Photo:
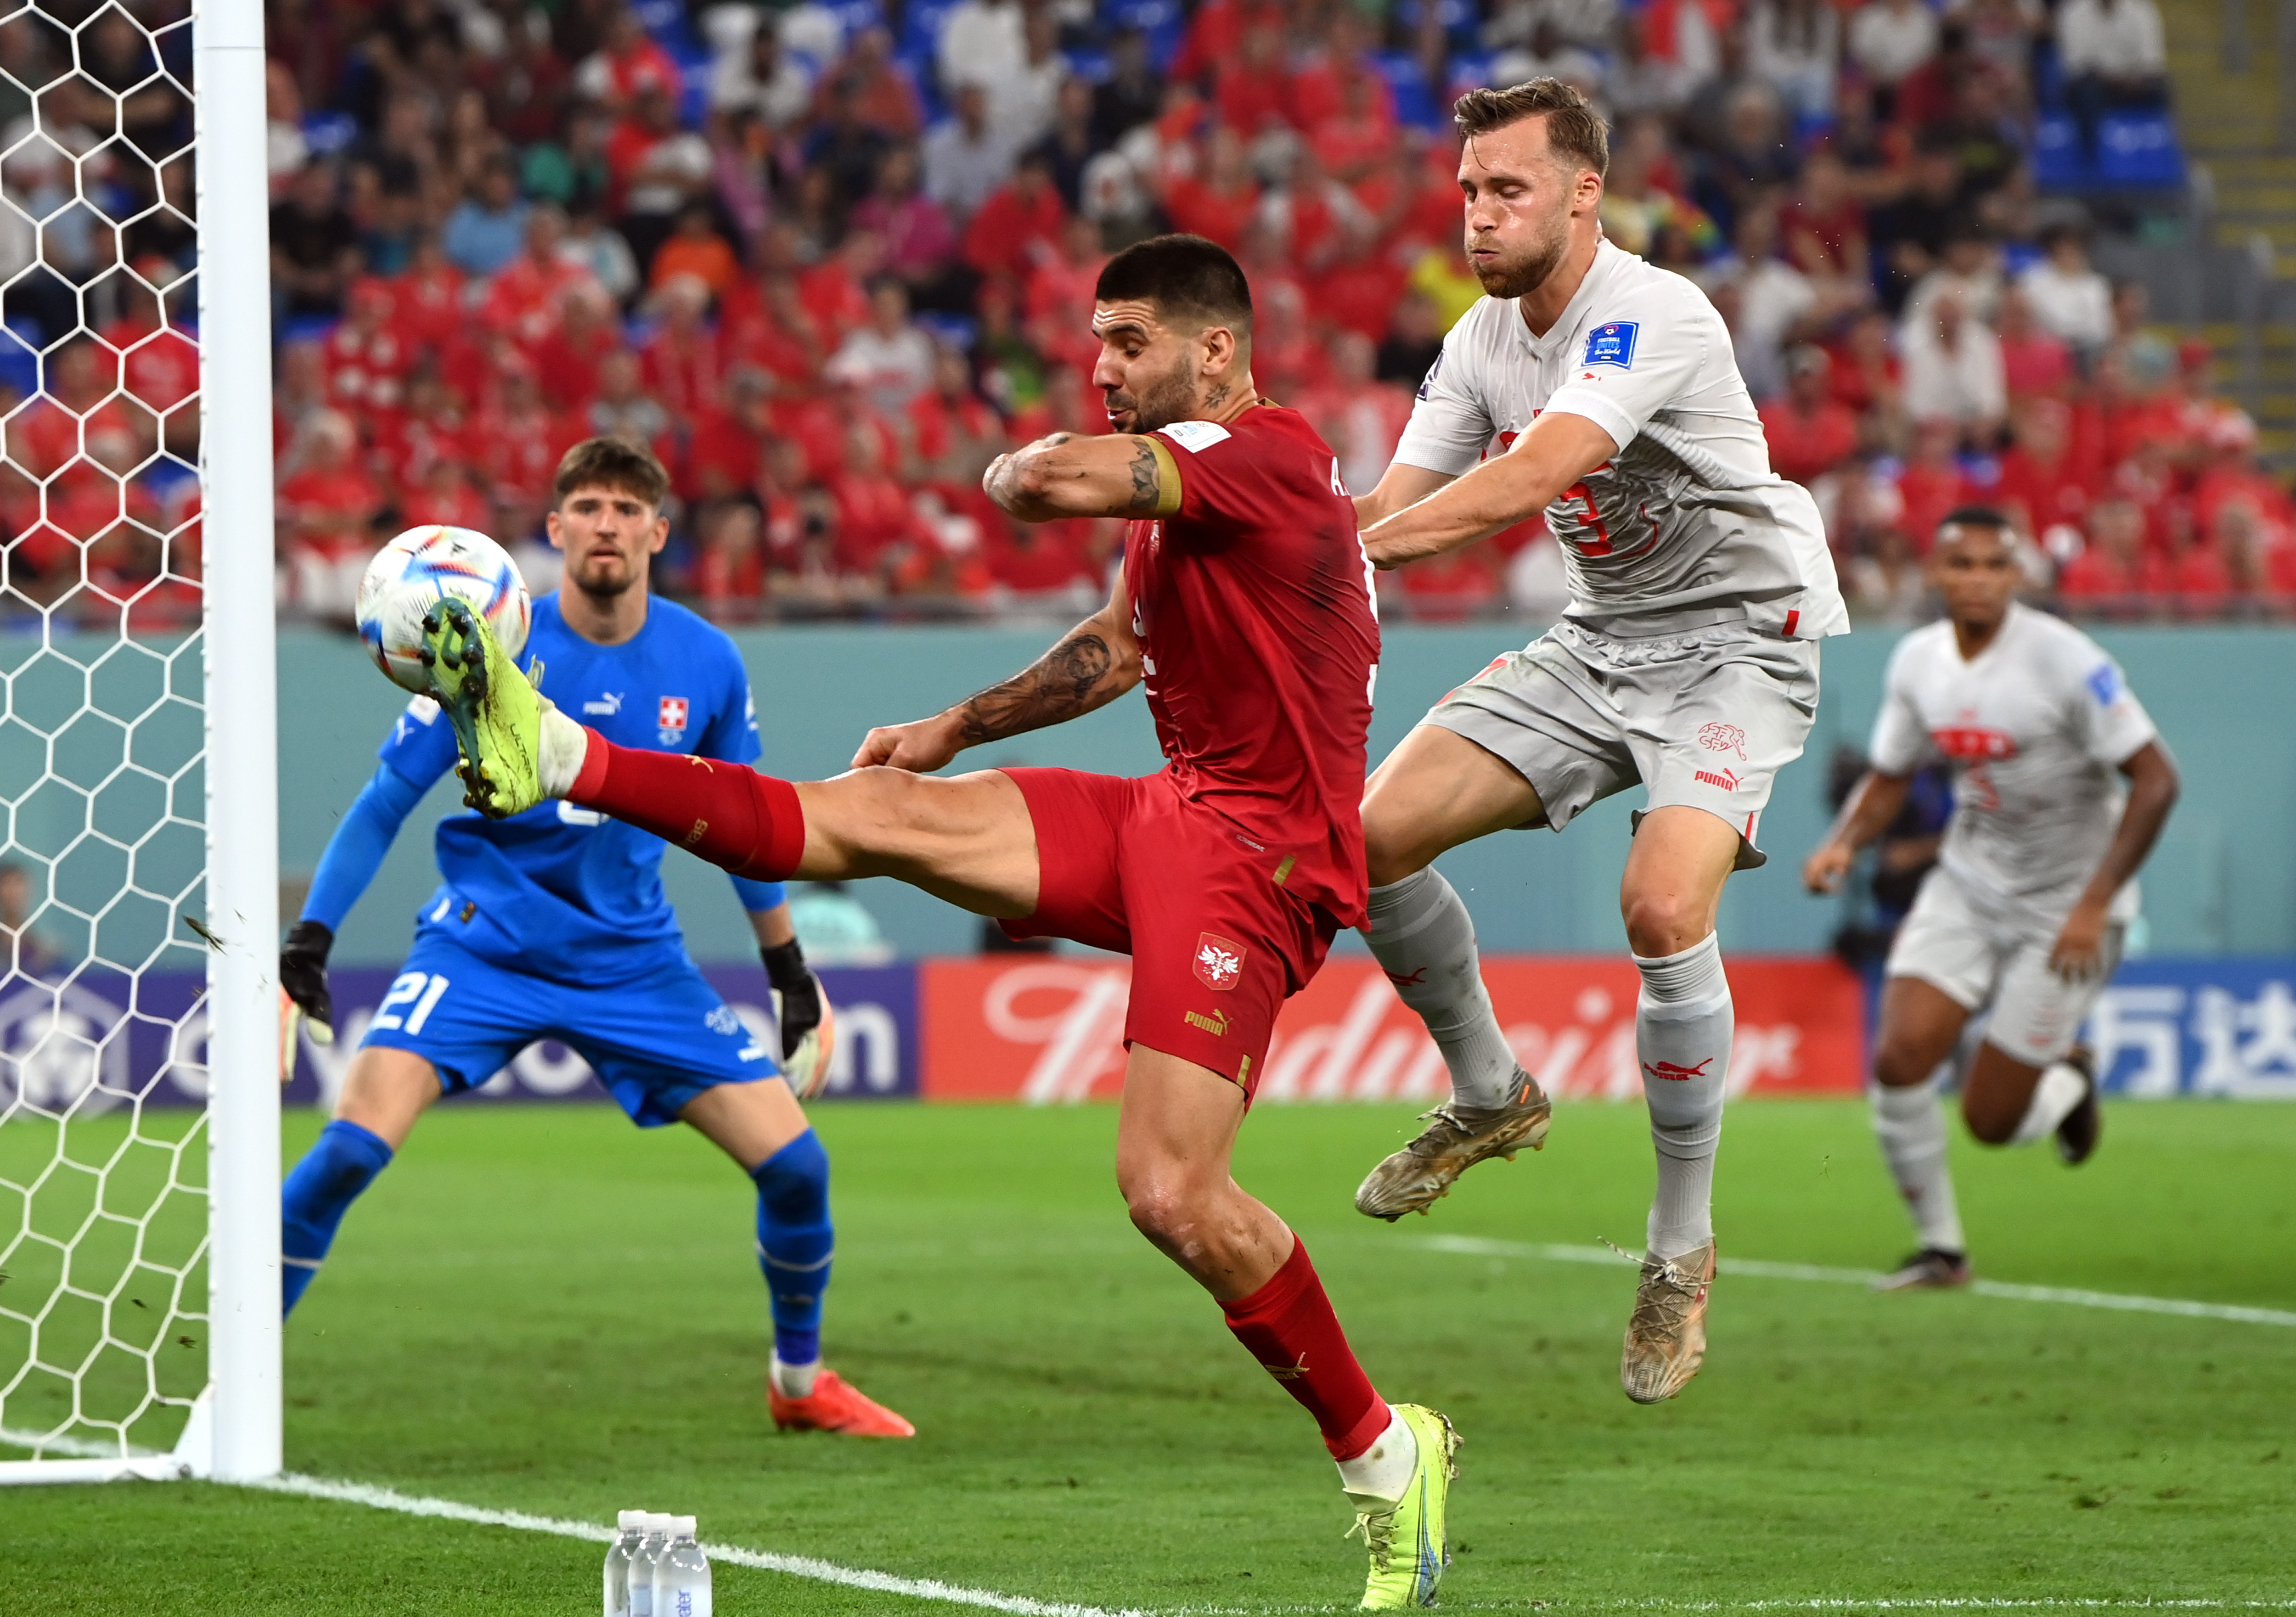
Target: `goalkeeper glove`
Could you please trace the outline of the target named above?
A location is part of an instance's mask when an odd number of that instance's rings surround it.
[[[833,1015],[819,983],[805,964],[800,944],[793,939],[785,943],[761,948],[761,956],[775,997],[781,1037],[783,1074],[800,1100],[816,1097],[826,1082],[833,1038]]]
[[[326,976],[326,960],[333,938],[330,928],[316,921],[299,920],[291,927],[280,957],[281,1009],[280,1080],[283,1086],[291,1079],[297,1058],[297,1033],[307,1016],[313,1042],[323,1047],[332,1044],[332,1002]]]

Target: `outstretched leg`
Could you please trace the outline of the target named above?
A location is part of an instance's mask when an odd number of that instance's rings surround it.
[[[1966,1245],[1948,1163],[1947,1124],[1936,1094],[1935,1076],[1960,1041],[1969,1013],[1957,1000],[1923,978],[1902,975],[1887,979],[1877,1034],[1872,1106],[1876,1139],[1916,1229],[1919,1248],[1879,1284],[1890,1290],[1957,1286],[1970,1278]]]
[[[1439,726],[1423,725],[1414,731],[1369,781],[1363,811],[1371,886],[1365,938],[1398,995],[1425,1023],[1450,1073],[1453,1098],[1427,1116],[1431,1126],[1372,1171],[1356,1195],[1359,1212],[1391,1221],[1408,1212],[1426,1213],[1467,1168],[1487,1158],[1543,1147],[1552,1108],[1535,1080],[1519,1066],[1496,1018],[1480,972],[1472,922],[1460,896],[1430,863],[1440,852],[1479,836],[1544,818],[1538,795],[1512,767],[1472,741]]]

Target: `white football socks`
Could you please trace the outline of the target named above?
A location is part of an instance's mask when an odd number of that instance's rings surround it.
[[[589,739],[586,729],[561,712],[545,699],[542,704],[537,763],[541,790],[546,797],[562,798],[574,784],[585,762]]]
[[[1636,1040],[1657,1160],[1657,1188],[1648,1227],[1649,1252],[1660,1260],[1682,1256],[1712,1241],[1711,1187],[1734,1028],[1734,1011],[1715,934],[1674,956],[1633,959],[1644,980],[1636,1008]]]
[[[1419,1458],[1416,1439],[1406,1422],[1390,1408],[1390,1421],[1382,1434],[1359,1457],[1337,1462],[1344,1492],[1357,1499],[1391,1503],[1400,1499],[1407,1489]]]
[[[2044,1071],[2036,1084],[2027,1109],[2009,1143],[2013,1145],[2029,1145],[2049,1137],[2067,1115],[2078,1107],[2087,1093],[2087,1084],[2078,1069],[2060,1059]]]
[[[1405,1003],[1422,1017],[1446,1062],[1456,1103],[1485,1109],[1503,1105],[1512,1097],[1518,1064],[1497,1023],[1480,969],[1472,922],[1464,903],[1444,877],[1430,867],[1390,886],[1371,887],[1364,938]]]
[[[774,1387],[783,1397],[799,1399],[810,1396],[822,1367],[819,1358],[803,1365],[787,1365],[775,1355],[771,1360],[770,1374]]]
[[[1948,1163],[1948,1125],[1931,1082],[1910,1087],[1874,1086],[1871,1094],[1874,1127],[1886,1163],[1914,1220],[1922,1247],[1959,1254],[1967,1250]]]

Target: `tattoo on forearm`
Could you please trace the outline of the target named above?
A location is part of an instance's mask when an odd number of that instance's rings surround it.
[[[1063,640],[1028,669],[970,698],[958,711],[965,744],[977,746],[1073,718],[1098,705],[1094,698],[1116,662],[1105,639],[1088,629],[1081,629]]]
[[[1140,444],[1129,467],[1132,486],[1131,506],[1134,510],[1150,511],[1154,510],[1160,500],[1159,462],[1156,454],[1144,438]]]

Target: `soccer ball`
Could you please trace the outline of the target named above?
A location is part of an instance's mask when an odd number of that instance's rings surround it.
[[[421,659],[422,619],[444,595],[451,593],[467,601],[486,618],[498,643],[514,658],[524,647],[530,624],[530,599],[511,556],[489,536],[470,528],[427,525],[403,532],[388,543],[369,563],[357,591],[356,615],[359,633],[377,666],[397,685],[418,694],[428,691],[427,672]]]

